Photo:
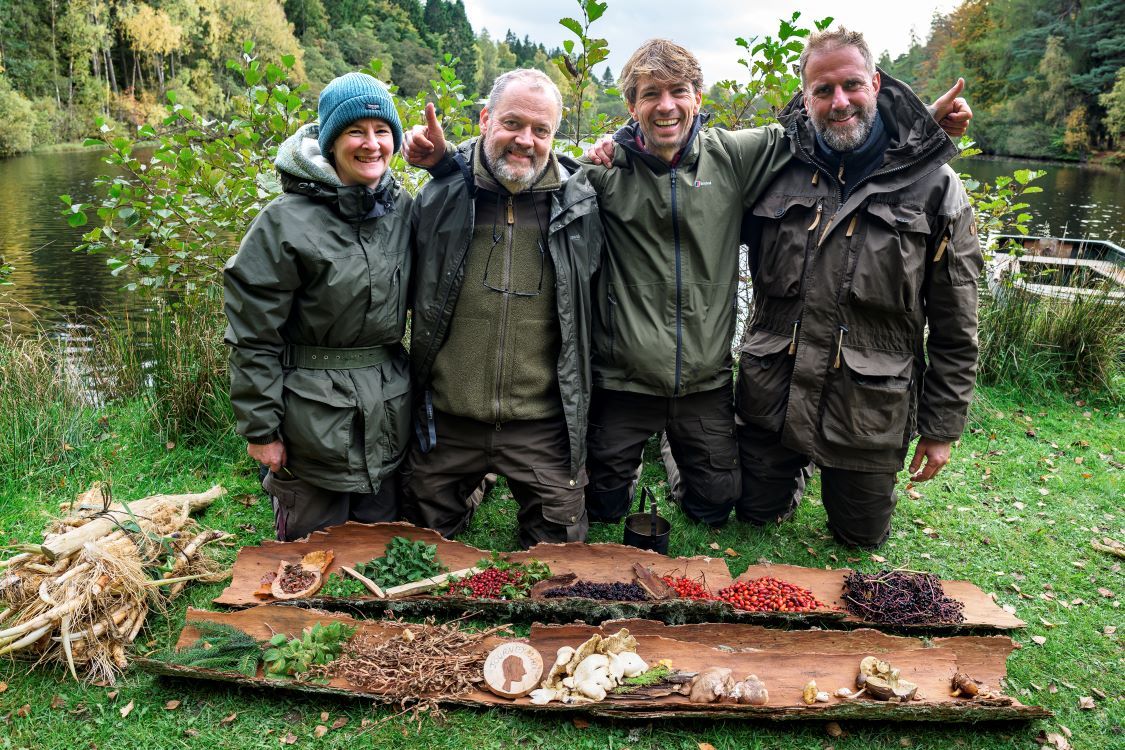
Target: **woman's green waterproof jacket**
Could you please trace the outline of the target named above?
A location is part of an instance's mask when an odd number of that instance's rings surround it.
[[[341,492],[375,492],[402,460],[410,431],[410,382],[408,360],[402,345],[411,263],[409,248],[411,198],[387,172],[377,189],[343,185],[317,145],[317,125],[307,125],[282,145],[276,158],[284,191],[257,216],[224,273],[232,400],[239,434],[257,444],[279,437],[285,442],[290,474],[318,487]]]

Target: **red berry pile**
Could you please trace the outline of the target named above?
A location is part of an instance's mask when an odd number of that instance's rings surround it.
[[[740,581],[722,589],[718,593],[717,598],[741,609],[753,611],[769,611],[792,612],[812,611],[826,606],[817,600],[809,590],[771,577],[764,577],[747,581]]]
[[[506,586],[514,586],[519,587],[524,573],[518,569],[501,570],[496,568],[488,568],[482,571],[455,582],[451,583],[448,594],[477,598],[503,598],[502,590]]]
[[[700,600],[712,600],[716,598],[698,581],[684,577],[666,576],[662,576],[663,581],[672,588],[680,599]]]

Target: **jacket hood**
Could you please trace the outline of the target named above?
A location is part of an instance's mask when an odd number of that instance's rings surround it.
[[[311,180],[332,187],[344,187],[333,166],[322,153],[318,142],[319,124],[311,123],[303,126],[279,146],[275,163],[278,170],[301,180]]]
[[[322,153],[318,142],[319,126],[313,122],[303,126],[278,147],[275,165],[280,174],[284,192],[301,194],[315,201],[332,205],[343,217],[357,219],[381,216],[390,211],[397,192],[397,186],[390,169],[386,170],[377,188],[372,189],[362,185],[344,185],[332,165]]]
[[[647,151],[641,145],[642,132],[639,122],[632,121],[614,133],[613,140],[630,154],[634,154],[645,159],[655,168],[666,171],[672,168],[668,163]],[[680,153],[676,167],[688,166],[698,158],[698,133],[710,118],[710,113],[699,112],[694,120],[686,142]]]
[[[876,173],[910,164],[927,162],[935,168],[947,162],[959,153],[957,147],[943,131],[922,102],[907,85],[879,69],[881,84],[877,99],[877,107],[890,138],[883,162]],[[815,160],[815,132],[804,104],[802,94],[798,91],[779,115],[779,121],[785,126],[795,156],[807,162]]]

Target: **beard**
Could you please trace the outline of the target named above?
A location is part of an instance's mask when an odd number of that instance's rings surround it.
[[[810,119],[815,130],[830,148],[838,152],[846,152],[854,150],[863,144],[870,133],[876,114],[876,105],[873,100],[868,108],[853,106],[831,111],[826,119],[810,112]],[[845,119],[854,115],[856,120],[846,127],[833,126],[829,123]]]
[[[539,157],[532,148],[523,149],[513,144],[505,146],[486,136],[484,143],[484,155],[488,166],[492,171],[511,192],[521,192],[529,189],[535,184],[546,168],[549,155]],[[514,164],[508,160],[509,153],[526,156],[530,159],[528,164]]]

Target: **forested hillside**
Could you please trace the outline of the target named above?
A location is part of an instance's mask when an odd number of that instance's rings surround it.
[[[239,83],[224,63],[240,55],[244,41],[253,40],[255,55],[267,61],[292,55],[297,79],[309,83],[309,100],[333,77],[381,60],[380,74],[409,96],[429,87],[437,64],[446,54],[459,59],[455,71],[470,95],[485,92],[498,72],[518,66],[538,67],[564,82],[552,59],[559,51],[511,30],[473,30],[459,0],[0,0],[0,156],[54,143],[78,140],[91,133],[96,116],[125,125],[155,124],[167,115],[167,92],[175,91],[179,104],[222,117]],[[907,53],[880,61],[887,71],[916,85],[924,99],[933,99],[958,75],[964,75],[976,116],[971,135],[986,152],[1043,157],[1083,158],[1110,155],[1125,148],[1125,3],[1120,0],[967,0],[947,16],[935,16],[927,39],[915,40]],[[608,68],[598,80],[603,90],[583,95],[596,109],[622,115],[624,109],[603,91],[613,83]],[[731,37],[751,30],[731,29]]]
[[[118,123],[155,124],[168,114],[167,92],[175,90],[178,103],[219,116],[226,114],[229,98],[241,85],[224,63],[241,55],[244,41],[254,41],[254,55],[270,62],[293,55],[295,78],[308,83],[313,97],[332,77],[367,66],[375,58],[383,63],[380,74],[409,96],[428,86],[445,54],[458,59],[456,74],[471,89],[486,91],[497,72],[523,64],[548,70],[551,50],[509,30],[504,38],[472,30],[460,0],[211,0],[0,0],[0,156],[48,144],[78,140],[90,133],[97,115]]]
[[[967,0],[947,16],[935,16],[926,42],[915,41],[908,52],[892,61],[886,57],[879,64],[892,74],[916,85],[924,101],[941,93],[951,80],[962,74],[968,82],[967,94],[975,112],[971,135],[986,152],[1043,157],[1084,158],[1096,152],[1125,151],[1125,3],[1120,0]]]

